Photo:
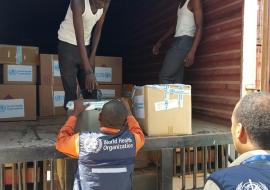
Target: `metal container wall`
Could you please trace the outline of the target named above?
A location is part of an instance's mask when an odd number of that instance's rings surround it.
[[[185,75],[185,84],[192,84],[193,112],[194,117],[219,122],[217,123],[229,124],[231,113],[235,104],[238,100],[240,96],[242,41],[243,15],[242,17],[243,0],[203,0],[204,18],[204,25],[203,38],[197,52],[194,66],[186,70]],[[125,82],[139,84],[158,83],[158,75],[169,41],[165,46],[159,56],[152,56],[152,50],[153,44],[164,34],[172,24],[176,16],[176,12],[178,7],[178,1],[174,0],[146,0],[129,1],[128,6],[133,8],[129,11],[128,42],[128,47],[126,51],[124,76]]]

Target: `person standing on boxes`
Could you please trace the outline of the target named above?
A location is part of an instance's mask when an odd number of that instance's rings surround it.
[[[159,79],[161,84],[166,84],[183,83],[184,70],[184,66],[188,67],[192,65],[194,61],[195,54],[202,36],[203,14],[201,3],[201,0],[181,0],[179,6],[177,15],[177,19],[174,25],[169,29],[167,33],[163,35],[153,47],[153,54],[158,55],[163,42],[165,41],[174,34],[174,37],[169,49],[165,57],[162,68],[159,75]]]
[[[73,190],[92,190],[96,189],[105,190],[132,190],[132,175],[134,167],[136,153],[141,149],[144,144],[144,135],[136,119],[132,116],[128,101],[122,98],[122,101],[117,100],[113,100],[105,104],[103,107],[99,117],[100,123],[100,133],[83,132],[75,134],[74,130],[78,116],[85,110],[82,100],[75,100],[73,115],[69,117],[63,128],[61,129],[56,141],[56,149],[73,158],[78,158],[78,167],[74,183]]]
[[[266,190],[270,189],[270,94],[256,92],[243,97],[236,105],[232,115],[231,122],[232,122],[231,131],[235,149],[241,155],[229,166],[231,167],[213,173],[207,180],[204,190],[243,190],[247,189],[258,190]]]
[[[78,80],[81,91],[84,98],[89,98],[88,96],[96,89],[97,83],[94,71],[95,67],[95,58],[97,49],[100,39],[102,29],[106,14],[111,0],[71,0],[65,19],[61,24],[58,33],[58,37],[59,41],[58,48],[59,63],[62,81],[65,93],[65,107],[68,101],[77,100],[77,80]],[[93,33],[91,45],[90,49],[91,34]]]

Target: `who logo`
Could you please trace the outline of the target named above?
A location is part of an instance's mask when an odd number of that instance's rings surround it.
[[[0,105],[0,113],[3,113],[7,111],[7,106],[5,105]]]
[[[18,72],[16,69],[9,69],[8,74],[11,76],[16,76]]]
[[[64,101],[64,96],[58,95],[54,96],[54,98],[55,102],[59,102]]]

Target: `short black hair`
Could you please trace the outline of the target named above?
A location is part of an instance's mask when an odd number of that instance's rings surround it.
[[[237,122],[242,124],[242,125],[246,130],[252,142],[259,146],[261,148],[265,150],[269,150],[270,148],[270,94],[268,93],[257,92],[246,95],[240,101],[238,106],[235,111],[235,118]]]
[[[121,129],[125,124],[127,119],[128,113],[126,108],[121,101],[117,100],[111,100],[103,106],[101,113],[101,121],[104,126],[104,127],[108,127],[112,128]]]

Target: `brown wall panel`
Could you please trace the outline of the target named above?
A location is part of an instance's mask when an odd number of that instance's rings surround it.
[[[231,113],[240,96],[242,34],[243,20],[242,16],[243,0],[202,0],[204,12],[204,29],[203,38],[197,52],[196,57],[195,64],[185,72],[185,83],[192,85],[193,102],[193,116],[198,118],[205,119],[229,125],[230,121]],[[172,24],[176,17],[176,13],[178,6],[178,0],[137,0],[128,2],[133,8],[129,16],[129,24],[128,28],[129,34],[125,60],[125,82],[132,83],[139,85],[154,83],[158,83],[158,74],[162,64],[170,40],[161,51],[161,55],[157,56],[152,56],[152,46],[168,29]]]

